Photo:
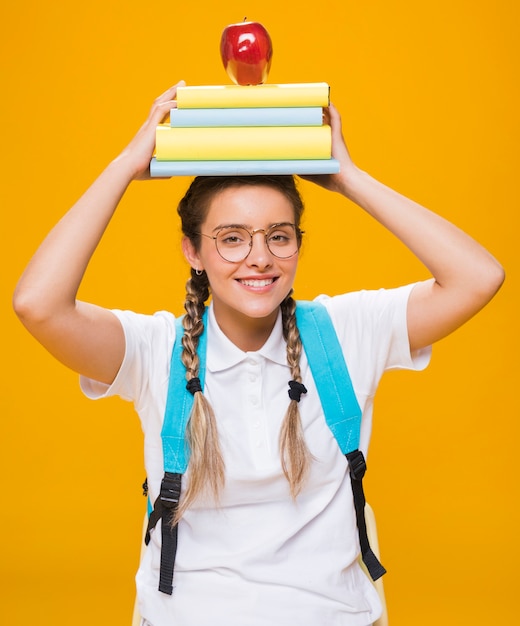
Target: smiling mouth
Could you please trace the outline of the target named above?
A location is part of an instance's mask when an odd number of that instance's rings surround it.
[[[254,287],[259,288],[268,286],[274,283],[276,279],[274,277],[269,279],[261,279],[237,280],[242,284],[249,287]]]

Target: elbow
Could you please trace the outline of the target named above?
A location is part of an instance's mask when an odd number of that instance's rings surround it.
[[[503,267],[496,259],[492,258],[479,273],[479,293],[484,305],[494,297],[500,289],[505,279],[505,271]]]
[[[39,298],[29,290],[19,285],[18,285],[13,295],[12,302],[13,309],[15,313],[24,326],[29,329],[45,322],[46,316],[44,308]]]
[[[13,310],[22,323],[26,324],[26,321],[36,316],[37,308],[32,300],[25,291],[18,285],[13,295],[12,302]]]
[[[505,280],[505,270],[501,264],[497,261],[493,259],[494,261],[492,269],[489,271],[490,275],[488,278],[488,286],[492,297],[499,291]]]
[[[59,290],[53,290],[52,286],[41,288],[38,284],[32,285],[22,280],[18,284],[13,294],[12,301],[12,307],[19,320],[32,335],[39,340],[54,329],[62,327],[67,315],[76,308],[76,299],[65,299],[59,295]]]

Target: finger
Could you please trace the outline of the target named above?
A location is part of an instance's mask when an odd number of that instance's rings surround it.
[[[324,107],[323,112],[323,124],[330,125],[330,114],[329,107]]]
[[[182,80],[177,83],[168,89],[155,100],[156,103],[162,103],[162,102],[174,100],[176,96],[178,87],[186,86],[186,81]]]
[[[329,122],[332,128],[341,131],[342,126],[341,117],[339,112],[336,108],[333,103],[330,103],[328,110]]]
[[[155,100],[152,106],[148,120],[154,124],[158,124],[164,122],[169,114],[171,109],[176,107],[176,101],[175,99],[178,87],[186,85],[185,81],[180,81],[171,87],[158,97]]]
[[[341,117],[338,111],[332,103],[329,105],[329,121],[331,128],[333,155],[336,158],[341,158],[343,155],[343,151],[347,151],[347,150],[343,134]]]

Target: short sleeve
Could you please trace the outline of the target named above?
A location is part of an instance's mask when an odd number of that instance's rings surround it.
[[[364,393],[371,394],[377,385],[384,371],[395,369],[423,370],[428,364],[431,356],[431,346],[411,354],[407,326],[407,307],[409,296],[416,284],[412,284],[392,289],[364,290],[333,297],[321,296],[317,298],[328,310],[343,348],[348,365],[365,372],[361,377]],[[368,370],[372,374],[367,377]]]
[[[92,399],[96,399],[113,396],[118,396],[125,400],[134,402],[138,409],[151,386],[158,387],[167,382],[169,374],[169,362],[172,348],[175,338],[175,319],[173,315],[167,312],[159,312],[152,315],[139,314],[129,311],[113,310],[123,328],[125,340],[125,352],[122,364],[112,384],[107,385],[85,377],[80,377],[80,383],[82,390],[86,396]]]

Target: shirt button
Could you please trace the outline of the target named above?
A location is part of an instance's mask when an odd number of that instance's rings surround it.
[[[257,380],[257,376],[255,374],[251,373],[249,376],[249,381],[252,382],[256,382]]]
[[[250,399],[251,403],[253,406],[257,406],[258,404],[258,398],[255,396],[251,396]]]

